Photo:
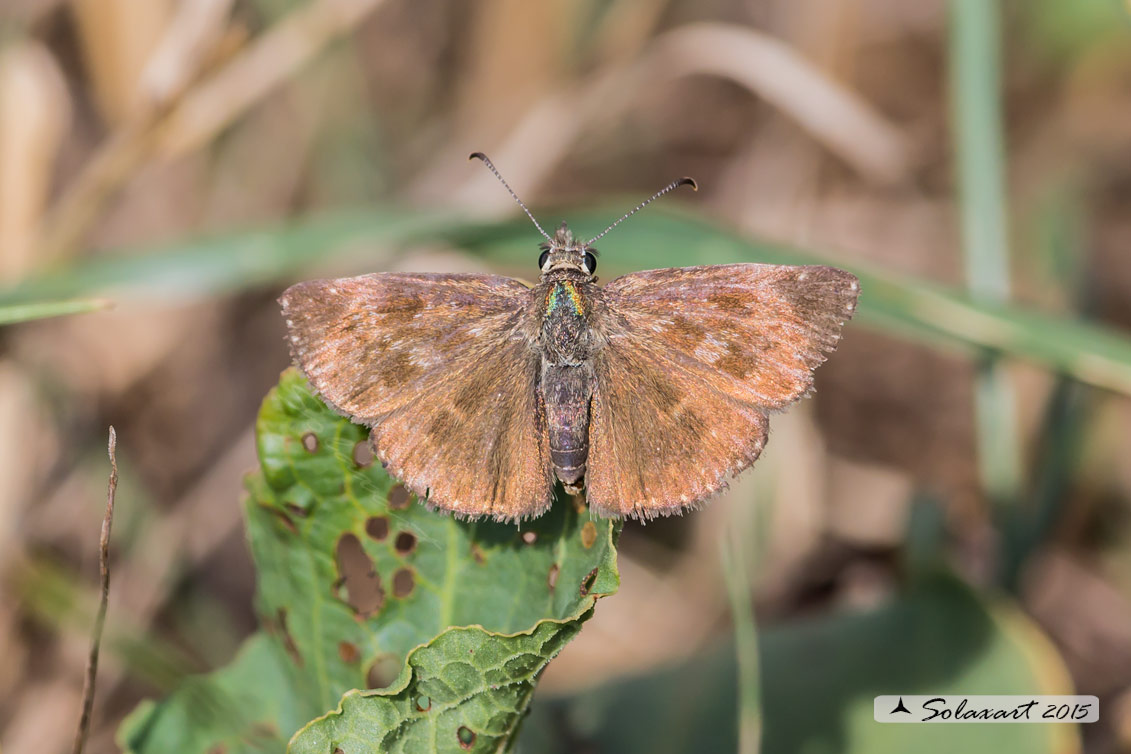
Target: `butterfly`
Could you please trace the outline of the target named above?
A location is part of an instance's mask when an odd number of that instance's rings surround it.
[[[813,370],[836,348],[843,324],[854,313],[860,285],[853,274],[833,267],[732,264],[650,270],[620,276],[602,287],[596,283],[597,253],[593,243],[659,196],[693,180],[675,181],[586,242],[575,237],[565,223],[550,237],[485,156],[474,152],[498,178],[545,238],[539,259],[540,281],[533,287],[500,275],[382,273],[294,284],[280,298],[294,360],[323,400],[338,413],[370,428],[373,450],[386,469],[427,505],[467,519],[518,521],[543,514],[551,505],[557,480],[571,493],[583,492],[588,506],[601,516],[649,519],[698,506],[756,460],[766,444],[769,414],[783,409],[811,390]]]

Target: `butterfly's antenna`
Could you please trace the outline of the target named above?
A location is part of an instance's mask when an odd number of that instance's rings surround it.
[[[643,202],[614,222],[598,235],[586,242],[587,247],[603,237],[619,224],[642,209],[649,204],[665,194],[683,185],[690,185],[694,191],[699,190],[696,183],[691,177],[684,177],[673,182],[659,191],[647,200]]]
[[[469,155],[469,159],[477,159],[481,160],[505,187],[512,197],[534,224],[543,237],[552,243],[552,239],[533,216],[526,206],[511,188],[487,156],[481,152],[474,152]]]

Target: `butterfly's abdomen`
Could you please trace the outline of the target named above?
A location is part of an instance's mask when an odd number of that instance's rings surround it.
[[[587,364],[557,366],[544,365],[542,388],[549,434],[550,456],[557,477],[566,485],[575,486],[584,477],[589,446],[588,436],[591,390],[590,386],[591,374]]]

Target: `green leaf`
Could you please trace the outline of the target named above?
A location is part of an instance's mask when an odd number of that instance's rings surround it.
[[[363,213],[330,214],[265,228],[180,241],[160,247],[111,252],[59,269],[49,270],[6,289],[0,289],[0,306],[52,298],[85,297],[113,292],[115,299],[140,298],[163,301],[224,294],[278,282],[327,259],[354,260],[356,264],[374,264],[374,247],[432,239],[437,234],[467,225],[467,220],[452,212],[427,212],[385,207]]]
[[[571,621],[542,621],[532,631],[512,636],[495,635],[479,627],[451,629],[409,655],[406,672],[391,689],[375,692],[348,692],[336,712],[314,721],[296,735],[287,751],[296,754],[322,754],[339,750],[350,754],[436,752],[496,752],[507,748],[529,703],[538,675],[579,629],[588,612]]]
[[[118,745],[127,752],[278,752],[283,749],[288,732],[307,720],[290,686],[298,680],[289,665],[289,659],[277,642],[261,632],[248,640],[229,666],[206,676],[189,678],[167,699],[160,702],[144,701],[123,722],[118,733]]]
[[[240,684],[254,681],[254,673],[243,673],[249,648],[232,667],[200,681],[190,695],[182,688],[156,707],[135,713],[122,735],[131,752],[205,752],[221,742],[229,754],[253,750],[267,720],[282,741],[288,739],[300,725],[335,708],[347,690],[385,687],[397,679],[411,650],[425,644],[421,658],[460,644],[444,630],[473,625],[488,647],[499,636],[528,648],[541,641],[544,653],[507,664],[508,673],[544,664],[590,615],[596,598],[614,592],[619,584],[614,544],[620,524],[592,516],[563,496],[548,513],[522,526],[461,522],[416,503],[367,454],[367,430],[334,414],[310,392],[303,377],[289,369],[265,400],[256,426],[261,470],[248,477],[246,511],[251,548],[258,574],[257,607],[269,636],[253,641],[256,663],[276,663],[263,675],[270,680],[254,693]],[[235,711],[223,725],[196,725],[191,733],[177,729],[211,692],[224,692],[210,704]],[[227,704],[222,698],[243,694],[240,705]],[[509,710],[513,725],[526,707]],[[481,725],[468,708],[468,727]]]
[[[111,302],[103,299],[77,299],[73,300],[36,302],[18,304],[0,305],[0,326],[35,320],[102,310],[111,307]]]
[[[952,576],[928,576],[892,602],[872,611],[836,615],[759,631],[764,723],[762,751],[852,754],[885,754],[984,751],[1046,753],[1079,750],[1079,731],[1071,725],[947,725],[930,727],[874,723],[872,698],[881,694],[1072,694],[1066,670],[1050,643],[1009,600],[982,598]],[[518,752],[544,754],[584,750],[638,754],[681,754],[688,751],[735,751],[738,741],[736,721],[738,676],[732,646],[722,646],[679,665],[563,698],[537,700],[520,736]]]

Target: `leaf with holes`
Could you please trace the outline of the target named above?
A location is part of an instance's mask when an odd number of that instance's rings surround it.
[[[514,687],[533,683],[533,676],[578,629],[598,597],[614,592],[619,584],[615,548],[619,524],[593,516],[567,498],[559,498],[550,512],[520,528],[508,524],[461,522],[422,507],[372,460],[365,429],[334,414],[308,390],[305,379],[289,369],[263,403],[257,425],[260,471],[248,477],[246,511],[250,544],[258,573],[257,605],[275,661],[266,677],[277,679],[251,694],[224,685],[225,696],[247,700],[238,711],[242,730],[229,717],[215,735],[185,731],[182,746],[171,730],[203,696],[221,687],[205,681],[133,716],[123,737],[131,752],[205,752],[219,744],[227,754],[254,750],[255,732],[270,728],[285,740],[304,722],[336,708],[344,693],[353,689],[414,688],[416,675],[402,676],[406,658],[415,647],[426,658],[451,645],[446,628],[472,626],[488,645],[501,640],[543,648],[523,661],[506,663],[506,671],[515,673]],[[469,706],[466,728],[487,740],[498,727],[495,718],[487,728]],[[505,714],[513,724],[524,710],[529,694],[524,693]],[[490,704],[503,703],[492,691]],[[458,717],[462,706],[448,712]]]
[[[347,754],[434,752],[499,752],[509,745],[525,710],[541,670],[576,633],[588,613],[572,621],[542,621],[531,631],[512,636],[495,635],[479,627],[450,629],[409,655],[406,670],[392,687],[379,691],[347,693],[336,711],[310,723],[293,738],[287,752],[294,754],[320,754],[338,751]]]

